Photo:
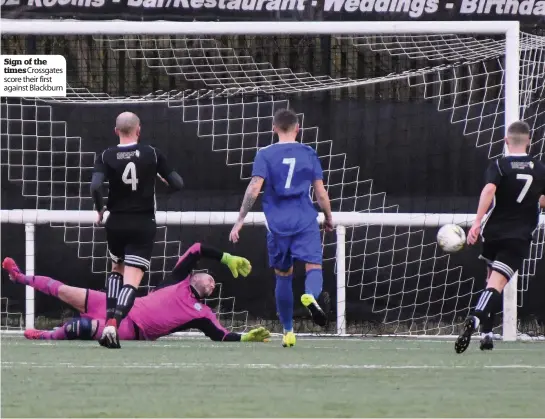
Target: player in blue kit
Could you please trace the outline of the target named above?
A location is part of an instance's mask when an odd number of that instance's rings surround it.
[[[316,151],[310,147],[295,141],[299,128],[298,117],[292,110],[282,109],[275,113],[273,120],[273,127],[279,138],[278,142],[262,149],[257,153],[253,166],[252,178],[247,188],[240,211],[239,217],[230,234],[230,240],[235,243],[239,240],[239,233],[245,218],[255,202],[264,182],[263,207],[267,223],[267,242],[270,266],[275,269],[276,279],[276,288],[275,293],[277,309],[284,330],[283,347],[295,346],[296,339],[293,330],[293,296],[292,285],[294,260],[305,262],[306,271],[305,292],[301,297],[301,301],[309,310],[315,323],[321,326],[326,324],[328,318],[316,300],[320,300],[324,306],[329,303],[329,296],[322,289],[323,282],[322,267],[322,253],[320,229],[317,219],[317,212],[310,198],[310,186],[314,187],[317,201],[325,216],[324,227],[326,231],[333,231],[331,207],[328,195],[323,183],[323,172]]]

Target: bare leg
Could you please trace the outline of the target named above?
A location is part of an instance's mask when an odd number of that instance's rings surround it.
[[[287,276],[291,276],[293,273],[293,267],[291,267],[286,271],[281,271],[277,269],[274,270],[276,275],[287,277]]]
[[[112,272],[118,273],[119,274],[123,276],[124,272],[124,264],[123,262],[119,263],[112,262]]]
[[[138,288],[142,280],[144,273],[141,269],[136,267],[130,266],[124,266],[124,285],[130,285],[134,287],[134,288]]]
[[[492,288],[501,293],[507,284],[510,278],[507,278],[503,275],[496,271],[492,271],[488,280],[487,283],[488,288]]]

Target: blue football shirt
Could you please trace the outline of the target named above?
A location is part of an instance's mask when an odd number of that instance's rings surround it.
[[[277,143],[259,150],[254,161],[252,175],[262,177],[265,181],[263,197],[263,207],[269,230],[277,235],[291,235],[299,233],[309,226],[312,222],[316,222],[317,212],[310,198],[310,188],[314,180],[323,180],[323,172],[319,159],[315,150],[308,146],[297,142]]]

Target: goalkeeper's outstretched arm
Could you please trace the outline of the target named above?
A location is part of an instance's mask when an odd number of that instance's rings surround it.
[[[216,318],[200,318],[192,321],[185,325],[183,329],[198,329],[213,341],[230,342],[267,342],[270,337],[270,332],[263,327],[259,327],[242,334],[233,332],[227,332],[219,323]]]
[[[201,258],[216,260],[227,266],[236,279],[240,274],[244,277],[248,276],[251,271],[251,264],[247,259],[227,253],[207,245],[199,243],[194,243],[179,259],[171,273],[170,278],[162,282],[156,289],[163,288],[180,282],[188,278],[191,274],[193,270],[197,268],[197,264]]]

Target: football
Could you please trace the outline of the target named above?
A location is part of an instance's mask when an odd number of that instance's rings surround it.
[[[440,247],[446,252],[452,253],[461,250],[464,246],[466,240],[466,236],[464,230],[460,226],[453,224],[447,224],[440,228],[437,234],[437,241]]]

